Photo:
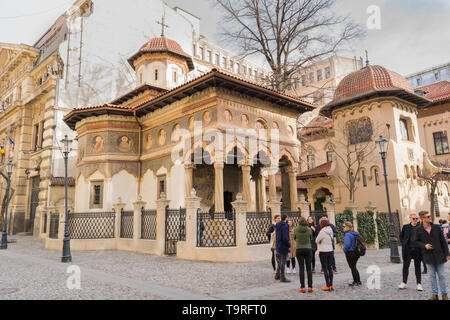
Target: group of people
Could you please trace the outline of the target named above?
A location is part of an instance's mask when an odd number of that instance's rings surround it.
[[[318,250],[322,270],[325,280],[325,285],[321,289],[325,291],[334,291],[333,276],[337,272],[334,255],[335,247],[335,239],[338,233],[336,227],[329,222],[327,214],[319,220],[319,225],[315,225],[313,217],[305,218],[301,216],[298,226],[295,227],[285,214],[275,216],[275,220],[267,232],[271,244],[272,256],[272,265],[276,280],[283,282],[291,282],[286,278],[285,271],[287,266],[288,273],[295,273],[295,257],[299,265],[300,293],[313,292],[313,274],[315,270],[315,257]],[[410,223],[403,226],[400,236],[400,241],[402,246],[403,266],[403,280],[398,289],[406,289],[411,261],[414,261],[415,272],[418,291],[423,291],[421,265],[424,264],[424,275],[429,269],[432,292],[431,300],[439,300],[438,292],[440,287],[443,300],[448,300],[445,273],[445,264],[450,258],[448,246],[448,233],[445,237],[445,222],[440,225],[433,224],[431,214],[424,211],[417,214],[410,214]],[[355,231],[352,222],[345,222],[343,226],[345,234],[343,250],[354,281],[348,285],[352,287],[357,287],[362,285],[357,263],[365,250],[364,242],[359,233]],[[307,288],[305,281],[305,268],[306,272]]]
[[[421,266],[422,260],[426,267],[423,273],[427,273],[427,269],[430,270],[430,280],[432,291],[432,297],[428,300],[439,300],[438,278],[442,296],[442,300],[448,300],[445,273],[445,264],[450,258],[448,246],[448,234],[445,238],[445,228],[440,225],[433,224],[432,215],[425,211],[423,211],[418,214],[410,214],[410,223],[403,226],[400,236],[400,240],[402,245],[403,267],[403,280],[398,289],[406,289],[411,260],[413,260],[415,269],[417,288],[418,291],[423,291]]]
[[[299,264],[300,292],[305,293],[306,291],[310,293],[314,291],[313,284],[313,274],[315,270],[316,263],[315,258],[318,250],[321,267],[321,272],[323,272],[325,280],[325,284],[321,289],[324,291],[334,291],[333,279],[334,275],[337,271],[334,253],[335,249],[335,239],[338,234],[336,227],[330,223],[327,214],[323,215],[316,226],[313,216],[307,218],[301,217],[298,225],[294,228],[291,220],[288,219],[288,216],[283,214],[274,216],[274,224],[271,225],[267,233],[271,244],[272,256],[272,265],[276,280],[283,282],[291,282],[286,277],[285,273],[296,273],[295,268],[295,258]],[[354,287],[361,285],[360,276],[356,266],[360,256],[357,250],[357,237],[360,235],[355,231],[351,222],[345,222],[343,227],[346,233],[344,241],[344,252],[353,276],[353,282],[348,285]],[[307,289],[305,280],[307,280]]]

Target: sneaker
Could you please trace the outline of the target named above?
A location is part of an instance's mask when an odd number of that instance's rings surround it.
[[[357,282],[352,282],[354,283],[350,283],[349,286],[350,287],[355,287],[359,286]]]
[[[330,286],[329,289],[329,291],[334,291],[335,290],[334,286]]]
[[[312,273],[315,273],[316,272],[315,269],[312,269]]]
[[[301,293],[305,293],[306,291],[306,289],[304,288],[300,288],[299,291]]]
[[[321,273],[324,273],[324,271],[325,270],[321,269]]]
[[[295,274],[296,274],[296,270],[297,269],[293,268],[292,273]]]
[[[330,287],[329,287],[325,285],[325,286],[321,288],[323,291],[330,291]]]
[[[335,269],[332,271],[336,274],[338,274],[338,270],[336,269]]]
[[[402,283],[397,287],[402,290],[407,288],[407,284],[406,283]]]
[[[291,269],[290,268],[286,268],[286,274],[291,274]]]
[[[357,283],[359,287],[360,285],[361,287],[362,283],[360,281]]]
[[[285,283],[290,283],[291,281],[285,278],[281,278],[280,282]]]
[[[417,284],[417,291],[423,291],[423,288],[421,284]]]
[[[310,293],[314,292],[314,288],[308,288],[308,293]]]

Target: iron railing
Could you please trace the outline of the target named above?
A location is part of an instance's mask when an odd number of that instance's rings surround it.
[[[121,216],[121,223],[120,238],[127,239],[133,239],[134,229],[134,212],[132,211],[123,211],[122,209]]]
[[[59,214],[51,214],[50,217],[50,221],[49,238],[52,239],[58,239],[59,227]]]
[[[281,211],[282,215],[284,214],[288,216],[288,219],[292,221],[294,229],[298,224],[299,226],[299,221],[301,216],[301,212],[299,211]]]
[[[43,232],[44,234],[47,233],[47,218],[48,216],[46,212],[43,217],[44,221],[42,222],[44,223],[43,228]]]
[[[115,237],[114,233],[115,225],[115,212],[97,212],[93,213],[73,213],[69,214],[69,233],[71,239],[85,240],[92,239],[109,239]]]
[[[167,206],[166,210],[165,233],[165,253],[168,255],[175,255],[177,252],[177,241],[186,241],[186,209],[181,208],[179,209],[169,209]]]
[[[270,242],[267,236],[267,232],[271,225],[271,211],[266,212],[247,212],[246,216],[247,224],[247,245],[253,245],[266,244]]]
[[[156,240],[157,238],[157,219],[156,221],[157,211],[155,210],[144,210],[144,208],[142,208],[141,215],[142,213],[141,222],[141,238],[145,240]]]
[[[197,213],[197,247],[232,247],[236,246],[236,212],[220,213],[200,212],[200,209]]]

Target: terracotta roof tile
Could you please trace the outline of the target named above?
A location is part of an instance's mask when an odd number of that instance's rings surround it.
[[[51,182],[50,186],[65,186],[65,177],[52,177],[50,182]],[[71,186],[75,186],[75,179],[72,177],[68,177],[68,185]]]
[[[301,180],[306,180],[311,178],[322,177],[327,176],[327,174],[330,170],[331,169],[332,161],[329,162],[312,169],[305,172],[301,173],[296,177]]]
[[[416,89],[416,92],[419,91],[425,92],[425,97],[433,101],[433,103],[440,103],[448,101],[450,101],[450,81],[445,80],[440,82],[436,83]]]
[[[314,132],[318,132],[333,127],[334,121],[331,119],[323,116],[319,116],[315,118],[307,125],[307,126],[300,129],[299,132],[300,135],[306,135]]]

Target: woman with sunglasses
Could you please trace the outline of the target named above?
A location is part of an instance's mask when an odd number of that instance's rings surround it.
[[[414,260],[414,265],[417,284],[417,291],[424,291],[421,282],[421,263],[422,257],[420,249],[414,244],[412,237],[416,229],[419,225],[419,218],[417,214],[411,214],[409,217],[410,223],[403,226],[400,236],[401,246],[402,244],[403,270],[403,282],[399,285],[399,289],[406,289],[409,273],[409,269],[411,260]]]
[[[442,231],[439,225],[434,224],[430,213],[424,211],[419,213],[420,217],[423,222],[415,231],[413,236],[416,246],[422,250],[424,262],[426,263],[430,274],[430,279],[432,290],[432,297],[428,300],[439,300],[438,291],[439,291],[437,277],[439,278],[439,283],[442,296],[442,300],[448,300],[445,273],[445,264],[450,258],[449,250]]]

